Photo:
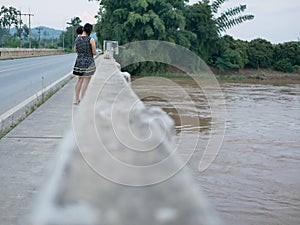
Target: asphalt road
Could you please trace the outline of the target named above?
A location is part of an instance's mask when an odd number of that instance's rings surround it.
[[[76,54],[63,54],[65,55],[45,56],[41,57],[27,58],[11,60],[0,60],[0,115],[4,113],[18,104],[35,94],[39,91],[46,87],[60,78],[71,72],[75,60]]]

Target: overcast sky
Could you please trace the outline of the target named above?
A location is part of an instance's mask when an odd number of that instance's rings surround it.
[[[300,27],[299,23],[300,19],[300,0],[230,0],[221,7],[222,10],[243,4],[247,5],[246,14],[252,14],[255,16],[254,20],[245,22],[238,26],[227,31],[227,33],[237,39],[250,40],[260,37],[268,40],[274,43],[282,43],[288,41],[296,41],[300,36]],[[99,7],[99,3],[95,1],[90,2],[87,0],[53,0],[49,1],[43,0],[1,0],[0,5],[12,6],[22,11],[22,13],[33,13],[32,22],[32,27],[34,27],[42,25],[62,30],[70,19],[77,16],[82,19],[83,23],[89,22],[94,24],[95,20],[94,17],[97,13]],[[23,17],[23,21],[28,25],[28,17]],[[190,0],[190,2],[197,2],[197,0]]]

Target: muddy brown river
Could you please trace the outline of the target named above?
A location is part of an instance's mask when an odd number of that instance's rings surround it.
[[[164,109],[175,121],[176,138],[185,144],[183,148],[179,150],[181,157],[185,157],[185,149],[194,148],[193,140],[198,139],[199,141],[193,154],[187,165],[193,173],[194,178],[218,212],[225,225],[300,225],[300,219],[300,84],[279,84],[275,85],[255,83],[236,83],[224,82],[220,84],[222,90],[225,97],[226,113],[226,128],[223,142],[215,160],[205,171],[199,172],[199,163],[203,154],[208,141],[211,137],[211,127],[212,123],[210,108],[207,103],[205,95],[191,79],[173,79],[176,85],[162,86],[159,81],[146,85],[131,83],[137,94],[142,90],[148,89],[150,94],[142,99],[147,106],[158,106]],[[182,98],[177,90],[179,86],[188,92],[196,106],[192,107]],[[159,94],[155,95],[156,90],[163,90],[167,93],[172,93],[173,98],[166,100]],[[201,123],[194,123],[196,117]]]

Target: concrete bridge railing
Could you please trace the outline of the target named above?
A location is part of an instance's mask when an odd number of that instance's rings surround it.
[[[51,55],[62,54],[64,51],[61,49],[43,49],[25,48],[0,48],[0,59],[10,58],[21,57],[40,56]]]
[[[159,108],[146,108],[133,91],[116,64],[113,59],[105,59],[102,55],[98,60],[96,73],[91,82],[85,97],[78,107],[74,107],[72,128],[65,137],[59,148],[60,154],[54,171],[28,219],[26,224],[35,225],[95,225],[99,224],[108,225],[161,225],[165,224],[180,225],[216,225],[221,223],[214,210],[194,182],[192,176],[186,168],[179,170],[180,160],[172,153],[175,146],[173,134],[173,120]]]

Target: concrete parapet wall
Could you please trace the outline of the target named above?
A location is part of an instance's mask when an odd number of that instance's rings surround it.
[[[61,54],[65,52],[61,49],[42,49],[24,48],[0,48],[0,59],[9,58],[20,57],[39,56],[50,55]]]
[[[54,171],[26,223],[32,225],[154,225],[201,225],[216,225],[221,223],[213,209],[194,181],[188,170],[181,167],[180,159],[174,152],[175,145],[173,133],[173,120],[159,108],[147,108],[138,98],[118,68],[113,59],[105,59],[101,56],[97,64],[97,71],[92,79],[84,99],[73,111],[73,123],[72,127],[63,140],[59,148],[59,154]]]

